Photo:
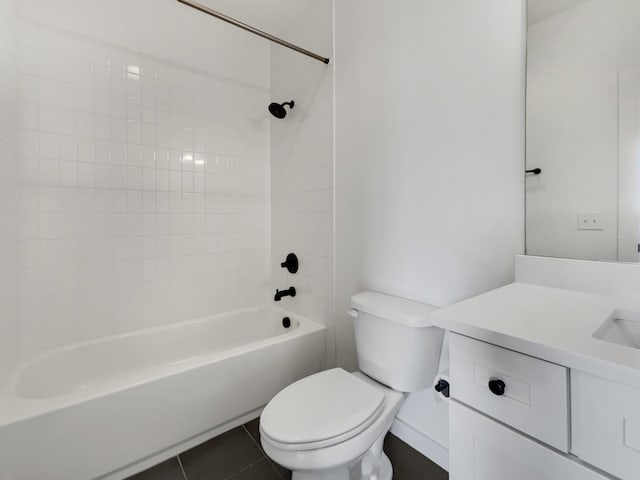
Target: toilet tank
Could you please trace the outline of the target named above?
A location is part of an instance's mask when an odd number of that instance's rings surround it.
[[[352,309],[349,313],[354,319],[354,326],[359,368],[363,373],[395,390],[405,392],[415,392],[431,387],[438,368],[444,330],[431,325],[430,315],[437,307],[375,292],[363,292],[352,296],[350,305]]]

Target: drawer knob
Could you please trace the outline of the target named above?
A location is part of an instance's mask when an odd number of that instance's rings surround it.
[[[502,380],[493,378],[495,379],[490,379],[488,386],[490,390],[493,394],[497,396],[501,396],[504,395],[506,387],[505,383]]]
[[[450,387],[449,382],[443,379],[439,379],[438,383],[433,387],[435,388],[436,392],[441,393],[444,397],[449,398],[450,396]]]

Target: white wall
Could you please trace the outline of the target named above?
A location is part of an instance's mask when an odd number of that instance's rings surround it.
[[[527,115],[527,168],[542,168],[543,174],[527,178],[527,254],[598,260],[636,260],[638,239],[638,205],[633,192],[627,202],[627,195],[622,191],[623,209],[618,217],[619,123],[621,119],[619,105],[619,75],[628,67],[640,65],[640,4],[634,0],[591,0],[529,27],[528,42]],[[578,230],[577,213],[600,213],[602,221],[602,231]],[[620,164],[621,182],[628,182],[634,169]],[[618,253],[618,234],[622,236],[622,249]],[[631,162],[635,164],[635,156],[631,154]],[[637,190],[633,183],[629,189]]]
[[[15,39],[16,21],[15,8],[10,0],[0,0],[0,266],[0,390],[17,357],[19,328],[18,307],[18,276],[19,272],[18,251],[19,214],[18,210],[19,194],[17,187],[19,167],[18,156],[18,86],[16,73],[16,43]]]
[[[350,295],[370,288],[441,307],[512,281],[514,255],[523,251],[524,199],[524,2],[509,0],[449,0],[414,0],[395,2],[357,0],[336,3],[336,290],[337,358],[340,365],[350,369],[356,368],[352,325],[345,313]],[[447,406],[435,403],[431,390],[412,395],[398,417],[424,436],[447,446]]]
[[[272,255],[272,291],[296,286],[297,297],[282,299],[281,305],[327,326],[327,356],[329,364],[334,364],[333,248],[333,66],[324,64],[274,44],[271,50],[271,101],[280,103],[294,99],[295,106],[283,120],[272,119],[271,124]],[[276,32],[285,39],[327,57],[333,54],[333,9],[331,0],[298,1],[297,17],[288,19]],[[279,266],[289,252],[296,252],[300,261],[300,269],[294,276]]]
[[[23,227],[21,240],[22,354],[27,356],[44,349],[76,341],[266,302],[269,270],[269,117],[268,113],[270,52],[268,43],[171,0],[19,0],[19,5],[21,182]]]

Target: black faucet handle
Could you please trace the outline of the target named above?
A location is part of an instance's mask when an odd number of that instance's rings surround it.
[[[289,272],[290,273],[295,274],[298,270],[299,266],[299,262],[297,257],[295,253],[289,253],[286,258],[285,262],[283,262],[280,264],[282,268],[286,268]]]

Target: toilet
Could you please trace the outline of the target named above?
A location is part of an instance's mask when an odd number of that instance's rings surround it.
[[[438,367],[444,331],[431,325],[430,316],[435,307],[375,292],[361,292],[352,297],[348,314],[353,317],[359,367],[360,371],[350,373],[338,367],[305,377],[283,389],[265,407],[260,420],[261,443],[267,455],[275,462],[293,471],[293,480],[390,480],[393,476],[391,463],[383,451],[383,441],[408,393],[418,391],[431,387]]]

